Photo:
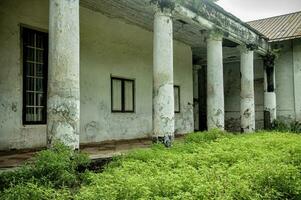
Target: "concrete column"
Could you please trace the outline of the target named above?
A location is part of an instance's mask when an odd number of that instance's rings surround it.
[[[264,95],[264,111],[269,113],[270,117],[270,123],[272,123],[275,119],[276,121],[277,116],[276,111],[276,96],[275,92],[265,92]]]
[[[49,68],[48,91],[48,115],[47,138],[47,143],[49,147],[56,141],[59,140],[74,149],[79,149],[80,105],[80,83],[79,70],[80,64],[79,60],[80,56],[79,51],[79,0],[50,0],[49,21]]]
[[[264,71],[264,111],[269,113],[270,119],[270,123],[272,123],[275,119],[276,121],[276,101],[275,84],[275,70],[273,67],[273,76],[272,74],[274,81],[273,80],[274,84],[273,90],[270,90],[269,92],[268,85],[268,75],[266,69]]]
[[[275,82],[275,70],[274,66],[275,56],[271,54],[267,54],[263,59],[264,67],[264,127],[267,129],[271,128],[271,123],[277,119],[276,107],[276,103]]]
[[[244,46],[240,46],[241,58],[241,65],[240,69],[241,73],[241,113],[240,111],[241,117],[241,131],[247,133],[256,131],[255,130],[255,110],[254,89],[254,53],[253,51],[248,49]]]
[[[223,66],[222,43],[222,36],[218,34],[210,34],[207,39],[207,119],[208,129],[217,129],[224,130],[224,95]]]
[[[153,57],[153,123],[154,133],[155,137],[159,138],[163,138],[167,136],[173,137],[174,135],[175,118],[174,109],[174,94],[173,71],[173,35],[172,20],[170,12],[157,9],[154,19]]]

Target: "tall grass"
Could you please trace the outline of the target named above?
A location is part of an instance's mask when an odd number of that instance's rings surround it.
[[[0,191],[0,199],[74,199],[78,200],[107,199],[208,199],[253,199],[301,199],[301,136],[296,134],[263,132],[254,134],[242,135],[237,135],[216,131],[201,133],[189,134],[184,141],[177,142],[169,149],[157,144],[149,149],[134,151],[126,155],[115,158],[102,173],[88,172],[79,175],[74,169],[69,172],[76,176],[67,182],[70,176],[61,176],[56,173],[46,170],[52,176],[35,176],[37,170],[32,166],[28,173],[32,170],[33,179],[20,179],[22,173],[9,176],[5,183],[7,186]],[[66,164],[73,161],[64,158],[61,165],[56,165],[59,169],[63,166],[74,166],[78,164]],[[37,166],[47,166],[47,162]],[[38,157],[36,163],[40,162]],[[60,162],[58,158],[55,162]],[[54,166],[53,170],[58,169]]]

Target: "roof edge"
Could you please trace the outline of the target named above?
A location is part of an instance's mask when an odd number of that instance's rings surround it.
[[[300,13],[301,13],[301,11],[297,11],[295,12],[289,13],[275,16],[269,17],[264,18],[250,21],[246,22],[244,22],[248,24],[249,23],[256,22],[260,21],[274,19],[272,18],[282,17],[295,14]]]
[[[288,36],[290,37],[278,38],[268,40],[269,43],[276,42],[286,41],[296,39],[300,39],[301,37],[301,36]]]
[[[251,26],[246,22],[244,22],[240,19],[234,15],[227,11],[217,4],[209,0],[200,0],[198,1],[202,1],[209,5],[213,7],[217,10],[221,12],[227,16],[228,17],[244,26],[252,31],[265,39],[269,39],[267,37],[257,30]]]

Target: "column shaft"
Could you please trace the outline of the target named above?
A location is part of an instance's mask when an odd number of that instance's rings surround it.
[[[207,119],[208,129],[217,129],[224,130],[224,95],[223,66],[222,43],[222,37],[209,37],[207,40]]]
[[[254,90],[254,60],[253,62],[254,57],[254,53],[242,46],[241,51],[241,104],[241,131],[244,132],[254,132],[255,130],[255,111]]]
[[[276,96],[275,92],[265,92],[264,95],[264,111],[269,113],[270,118],[269,123],[272,123],[275,119],[276,121]]]
[[[74,149],[79,149],[79,136],[80,114],[80,101],[79,68],[80,64],[79,60],[80,56],[79,51],[79,0],[50,0],[49,21],[49,61],[48,106],[48,116],[47,139],[48,146],[51,146],[57,139]]]
[[[173,72],[173,43],[172,20],[170,14],[166,12],[157,11],[155,14],[154,25],[154,31],[153,68],[153,119],[154,133],[156,137],[173,136],[174,134],[174,125],[175,121],[174,106],[174,95]]]
[[[275,83],[275,72],[274,67],[271,67],[265,66],[264,73],[264,102],[265,122],[265,128],[267,129],[271,128],[271,123],[272,123],[276,120],[277,116],[276,109],[276,102]]]

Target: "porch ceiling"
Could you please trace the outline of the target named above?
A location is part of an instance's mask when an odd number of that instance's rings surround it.
[[[128,23],[134,24],[147,30],[152,31],[153,29],[153,25],[154,13],[153,8],[148,0],[80,0],[80,5],[87,8],[103,14],[109,17],[114,18],[119,18],[126,21]],[[181,19],[178,15],[173,15],[174,37],[175,39],[193,47],[205,47],[204,37],[203,33],[205,29],[203,29],[193,24],[190,24]]]
[[[223,32],[226,40],[239,44],[254,44],[259,47],[258,51],[263,54],[267,51],[269,47],[265,37],[250,26],[244,23],[234,16],[228,13],[218,6],[205,0],[196,1],[198,5],[194,5],[195,0],[186,0],[185,2],[177,5],[173,13],[174,35],[175,39],[189,45],[193,48],[198,47],[206,48],[205,35],[207,30],[217,29]],[[154,10],[149,0],[80,0],[80,5],[105,15],[112,18],[119,18],[129,23],[134,24],[152,32],[153,28]]]

